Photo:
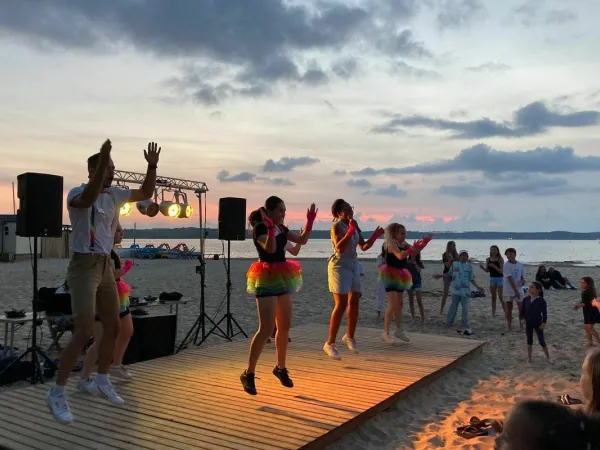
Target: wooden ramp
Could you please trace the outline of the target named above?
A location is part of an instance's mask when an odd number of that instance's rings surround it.
[[[275,363],[274,345],[268,343],[257,370],[257,396],[250,396],[242,390],[239,377],[247,362],[248,340],[192,349],[173,356],[129,366],[135,378],[131,383],[115,382],[115,386],[127,403],[119,408],[103,400],[74,390],[76,373],[68,388],[71,408],[76,421],[69,425],[61,425],[51,417],[44,397],[49,386],[41,385],[0,393],[0,446],[10,449],[156,449],[304,449],[323,448],[395,402],[400,395],[439,375],[467,356],[481,349],[483,341],[422,334],[408,334],[412,342],[398,346],[386,346],[379,341],[380,329],[360,328],[360,355],[350,354],[342,343],[338,345],[343,357],[341,361],[329,360],[321,348],[328,332],[325,325],[306,325],[292,329],[288,366],[296,387],[285,389],[271,373]]]

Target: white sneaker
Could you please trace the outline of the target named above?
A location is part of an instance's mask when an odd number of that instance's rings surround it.
[[[130,380],[133,378],[130,372],[121,364],[122,365],[115,365],[111,366],[109,374],[113,376],[119,378],[126,380]]]
[[[342,339],[343,342],[347,345],[348,349],[354,353],[359,353],[358,348],[357,350],[356,340],[352,338],[350,338],[346,335],[344,335]]]
[[[323,351],[331,358],[335,360],[341,360],[342,358],[334,344],[331,344],[325,343],[323,347]]]
[[[94,379],[93,378],[89,378],[87,379],[80,379],[77,384],[77,388],[82,391],[87,393],[93,395],[97,394],[97,386]]]
[[[396,338],[391,336],[387,333],[383,332],[381,336],[381,340],[388,345],[396,345],[400,343],[400,341]]]
[[[68,424],[73,421],[73,417],[68,404],[66,391],[59,394],[52,394],[52,390],[47,393],[46,400],[52,414],[57,421],[63,424]]]
[[[107,384],[97,384],[95,381],[94,383],[96,386],[97,391],[101,394],[112,403],[115,405],[122,405],[126,402],[117,394],[110,382]]]
[[[396,328],[394,335],[401,340],[405,342],[410,342],[410,339],[405,335],[404,331],[400,328]]]

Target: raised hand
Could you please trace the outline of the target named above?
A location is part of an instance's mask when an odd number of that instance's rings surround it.
[[[103,144],[101,147],[100,152],[101,155],[105,157],[110,156],[110,155],[112,148],[112,144],[109,138]]]
[[[157,166],[161,149],[156,142],[149,142],[147,150],[144,150],[144,156],[146,160],[150,166]]]
[[[269,228],[270,228],[274,227],[274,223],[273,220],[268,217],[265,212],[263,208],[261,208],[260,211],[262,218],[263,223]]]
[[[313,202],[308,210],[307,208],[307,222],[311,223],[315,221],[317,214],[318,210]]]
[[[382,236],[384,235],[385,231],[382,227],[378,226],[375,230],[374,229],[373,236],[375,236],[375,239],[377,239]]]
[[[348,229],[347,233],[351,235],[354,234],[358,227],[358,226],[357,222],[353,219],[349,221]]]
[[[433,238],[433,236],[432,234],[428,234],[424,239],[423,237],[423,243],[425,247]]]
[[[419,239],[414,241],[413,246],[416,250],[420,250],[425,247],[424,241],[421,239]]]

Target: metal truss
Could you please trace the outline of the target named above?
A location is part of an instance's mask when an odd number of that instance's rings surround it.
[[[208,188],[205,182],[193,181],[161,176],[157,175],[156,187],[158,188],[193,191],[197,193],[207,193]],[[145,178],[146,174],[125,171],[115,170],[114,175],[114,181],[121,183],[129,183],[142,184]]]

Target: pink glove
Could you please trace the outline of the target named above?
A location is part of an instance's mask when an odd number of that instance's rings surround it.
[[[267,235],[270,239],[271,238],[275,237],[275,228],[273,220],[271,220],[261,209],[262,219],[263,223],[267,226]]]
[[[313,225],[317,215],[318,209],[316,209],[314,202],[307,211],[307,222],[305,227],[305,231],[307,232],[311,232],[312,230]]]
[[[374,243],[376,240],[384,234],[384,230],[380,227],[377,227],[376,229],[368,240],[367,243],[370,244]]]
[[[354,234],[357,230],[357,225],[356,221],[352,220],[350,220],[348,227],[348,229],[346,235],[349,236],[353,236]]]
[[[126,260],[123,265],[122,268],[123,275],[125,275],[133,266],[133,261],[131,260]]]

